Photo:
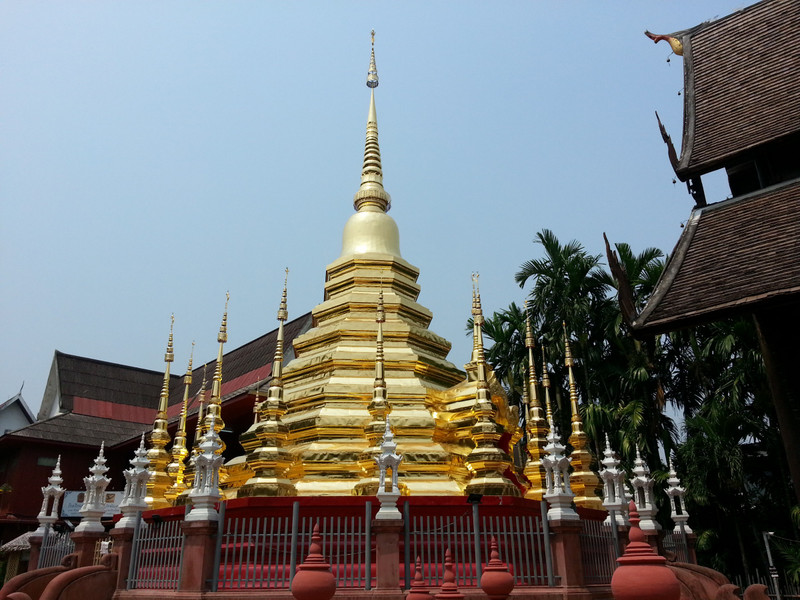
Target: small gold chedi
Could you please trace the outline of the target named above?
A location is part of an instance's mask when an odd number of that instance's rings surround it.
[[[164,497],[164,493],[172,484],[172,480],[166,470],[171,457],[165,449],[171,439],[167,429],[167,415],[169,392],[170,366],[174,359],[173,346],[173,334],[174,316],[171,316],[170,332],[164,360],[166,365],[162,387],[159,399],[158,409],[152,430],[148,437],[149,447],[147,453],[149,468],[152,474],[147,483],[147,495],[146,500],[149,506],[154,509],[170,506],[169,501]]]
[[[253,475],[238,490],[237,497],[260,496],[296,496],[296,490],[289,476],[292,458],[287,448],[288,438],[288,429],[281,419],[287,410],[283,395],[283,377],[284,324],[288,317],[287,300],[287,291],[288,269],[277,317],[279,324],[272,370],[272,377],[267,398],[262,402],[256,399],[256,418],[254,424],[239,437],[240,444],[247,452],[246,463]]]
[[[571,412],[571,434],[568,441],[573,448],[570,458],[573,471],[570,477],[570,485],[575,495],[575,504],[582,507],[603,510],[601,494],[603,488],[602,481],[590,468],[592,457],[589,447],[588,435],[584,432],[579,410],[577,388],[573,371],[574,361],[572,356],[570,343],[565,324],[563,324],[565,345],[565,363],[568,369]]]
[[[546,490],[546,475],[541,460],[545,454],[544,447],[547,443],[546,436],[548,432],[548,427],[538,394],[538,381],[533,354],[535,343],[526,304],[526,346],[528,353],[528,380],[525,389],[530,390],[526,404],[527,449],[528,458],[524,470],[524,474],[530,486],[524,495],[527,499],[541,500]]]

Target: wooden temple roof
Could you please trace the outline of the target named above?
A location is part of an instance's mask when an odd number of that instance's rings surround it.
[[[793,181],[697,209],[692,214],[658,284],[646,307],[634,321],[634,328],[642,332],[655,333],[670,331],[702,321],[716,319],[770,303],[800,297],[800,178]]]
[[[684,127],[681,153],[674,167],[681,179],[715,170],[739,153],[796,132],[800,130],[800,45],[797,40],[800,29],[800,3],[796,0],[765,0],[721,19],[702,24],[689,30],[672,34],[683,42],[685,70]]]

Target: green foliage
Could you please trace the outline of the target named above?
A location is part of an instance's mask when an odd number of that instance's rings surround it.
[[[620,284],[605,268],[599,255],[589,254],[577,240],[562,244],[552,231],[537,232],[534,243],[540,246],[541,256],[523,263],[514,279],[528,290],[528,311],[536,340],[546,350],[555,417],[560,431],[569,431],[569,393],[562,322],[570,335],[583,421],[597,457],[602,453],[606,433],[630,470],[637,446],[662,487],[666,486],[665,456],[675,456],[675,464],[687,490],[687,501],[693,527],[698,534],[697,550],[704,563],[730,575],[765,566],[759,532],[766,529],[790,532],[800,527],[800,509],[796,509],[794,529],[789,517],[790,491],[784,453],[777,430],[755,326],[748,318],[730,319],[663,335],[635,339],[620,311],[616,295]],[[486,357],[516,403],[521,398],[528,365],[524,344],[525,310],[515,303],[485,319],[484,335],[491,344]],[[637,254],[625,243],[615,245],[617,257],[630,285],[637,312],[645,306],[666,264],[665,254],[651,247]],[[668,409],[683,419],[683,439]],[[541,351],[538,347],[535,356],[537,378],[541,376]],[[669,514],[662,494],[657,494],[663,503],[661,515]]]

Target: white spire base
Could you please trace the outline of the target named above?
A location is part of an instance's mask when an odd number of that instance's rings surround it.
[[[222,455],[216,453],[222,447],[218,435],[214,428],[216,417],[212,414],[209,430],[199,446],[199,453],[195,460],[195,474],[194,485],[188,496],[192,504],[192,509],[185,518],[185,522],[200,521],[219,521],[219,514],[215,506],[221,499],[219,488],[219,473],[224,459]]]
[[[83,518],[75,530],[76,533],[90,532],[105,533],[105,528],[100,521],[105,511],[105,491],[111,480],[105,474],[108,470],[104,453],[104,442],[90,470],[91,476],[83,478],[86,490],[84,503],[79,510]]]
[[[380,456],[375,458],[379,471],[379,487],[376,495],[380,503],[380,507],[375,520],[402,520],[402,515],[396,505],[397,501],[401,496],[398,483],[398,467],[403,458],[395,452],[397,445],[393,440],[393,434],[390,427],[389,418],[386,416],[386,426],[381,447],[382,452]],[[391,469],[390,489],[388,491],[386,478],[388,469]]]
[[[542,457],[541,461],[546,473],[546,484],[547,490],[543,497],[549,504],[547,515],[548,521],[574,521],[579,520],[579,516],[572,507],[575,496],[570,487],[569,476],[570,459],[563,454],[566,448],[560,441],[556,428],[551,424],[550,431],[547,437],[548,443],[543,448],[547,455]]]
[[[149,461],[145,444],[145,437],[143,433],[139,447],[135,452],[134,458],[130,460],[131,467],[123,472],[126,482],[120,507],[123,517],[116,523],[115,530],[136,527],[137,513],[142,512],[148,509],[148,504],[146,499],[147,491],[147,483],[152,474],[148,469]]]

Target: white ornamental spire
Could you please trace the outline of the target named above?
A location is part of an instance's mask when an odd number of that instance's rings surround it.
[[[75,532],[97,532],[102,533],[106,530],[100,521],[105,511],[105,491],[111,480],[104,474],[110,469],[105,465],[106,461],[104,454],[104,441],[90,471],[91,475],[83,479],[86,490],[84,503],[79,510],[82,516],[82,520],[76,528]]]
[[[379,486],[376,494],[381,506],[375,518],[379,520],[398,520],[403,518],[396,506],[396,503],[400,496],[398,480],[398,469],[403,457],[396,453],[397,446],[391,429],[388,414],[387,416],[380,456],[375,458],[379,472]],[[388,469],[391,469],[390,489],[387,491],[386,478]]]
[[[607,525],[611,525],[611,513],[614,512],[617,527],[624,527],[628,526],[626,515],[627,502],[625,496],[625,472],[619,468],[620,463],[610,445],[608,434],[605,435],[606,446],[602,463],[604,468],[599,474],[604,483],[604,495],[603,506],[610,512],[604,523]]]
[[[37,517],[39,526],[34,533],[36,535],[44,535],[46,526],[52,526],[58,520],[59,514],[59,504],[65,490],[60,486],[63,482],[61,475],[60,460],[61,456],[59,455],[55,466],[50,477],[48,479],[48,485],[41,488],[43,496],[43,502],[40,512]]]
[[[147,491],[147,483],[152,474],[148,469],[149,461],[145,444],[145,434],[143,433],[141,438],[140,445],[134,454],[134,458],[130,460],[131,467],[123,472],[126,482],[120,507],[123,517],[117,522],[115,529],[131,528],[135,526],[137,513],[149,509],[146,501]]]
[[[633,472],[634,476],[631,482],[634,492],[634,500],[640,517],[640,521],[639,525],[640,529],[646,533],[655,533],[662,528],[655,519],[657,509],[655,503],[653,490],[655,482],[650,475],[650,470],[642,458],[640,452],[638,445],[637,446]]]
[[[549,521],[560,520],[568,521],[579,520],[579,516],[572,507],[573,500],[575,496],[570,487],[569,476],[570,459],[564,455],[566,448],[561,442],[555,425],[551,423],[551,428],[547,438],[547,444],[543,448],[546,454],[542,459],[542,464],[545,470],[546,478],[546,492],[543,496],[550,506],[546,516]]]
[[[686,492],[685,488],[681,487],[681,483],[674,468],[671,457],[669,463],[670,470],[667,482],[669,486],[665,492],[670,499],[671,517],[675,523],[674,534],[686,533],[688,535],[694,534],[688,523],[689,514],[686,509],[684,497]]]
[[[210,412],[210,421],[208,431],[199,445],[199,452],[195,460],[195,476],[192,489],[189,493],[189,498],[192,504],[192,509],[186,517],[185,521],[217,521],[220,517],[214,505],[220,500],[221,496],[219,489],[219,473],[224,459],[222,455],[218,453],[222,446],[219,436],[215,429],[215,414]]]

